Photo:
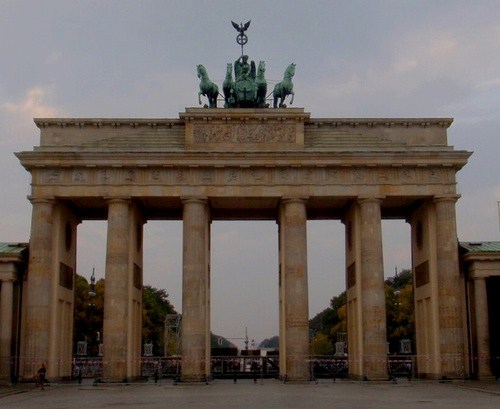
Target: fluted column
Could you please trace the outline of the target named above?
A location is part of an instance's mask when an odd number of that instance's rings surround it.
[[[291,381],[305,381],[310,379],[309,360],[309,322],[308,299],[307,252],[307,225],[306,202],[302,199],[286,199],[281,202],[280,225],[280,255],[282,267],[280,287],[282,308],[280,308],[281,318],[280,351],[284,350],[285,356],[281,359],[285,364],[284,370],[280,369],[280,375]]]
[[[22,376],[26,378],[31,378],[41,364],[45,362],[49,376],[51,376],[52,367],[47,361],[49,353],[49,343],[51,342],[49,334],[50,324],[50,303],[52,291],[53,255],[53,219],[54,201],[50,199],[35,198],[31,200],[33,208],[32,213],[31,232],[29,248],[29,265],[27,279],[27,288],[25,326],[22,342],[22,354],[21,358]]]
[[[382,241],[381,218],[381,198],[363,198],[358,200],[360,212],[361,281],[361,292],[363,355],[363,373],[369,380],[382,379],[387,379],[387,367],[386,363],[387,351],[386,319]]]
[[[458,242],[456,228],[455,205],[458,196],[447,196],[434,199],[436,214],[437,267],[438,283],[438,300],[441,362],[441,375],[451,377],[464,377],[464,333],[462,311],[462,294],[460,286],[460,279],[458,259]]]
[[[491,378],[492,376],[490,361],[490,350],[489,327],[488,300],[487,294],[486,281],[484,277],[474,277],[475,320],[476,326],[477,351],[478,365],[478,375],[479,379]]]
[[[103,381],[108,382],[121,382],[127,378],[127,342],[129,294],[128,290],[129,280],[129,237],[130,199],[110,199],[108,203],[108,219],[106,265],[105,280],[106,280],[104,302],[103,342],[104,346],[103,359]]]
[[[0,320],[0,380],[8,380],[10,377],[10,368],[11,350],[12,336],[13,314],[13,291],[15,276],[13,273],[6,277],[2,277],[1,286]]]
[[[182,323],[181,341],[182,347],[182,381],[195,382],[203,381],[210,373],[210,313],[209,302],[210,292],[209,269],[209,217],[206,198],[185,198],[183,202],[183,270]]]

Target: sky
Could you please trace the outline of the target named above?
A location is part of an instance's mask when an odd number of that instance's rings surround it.
[[[204,64],[211,79],[221,86],[227,63],[235,60],[241,52],[231,20],[239,23],[251,20],[245,52],[255,61],[265,60],[267,82],[279,81],[287,64],[296,63],[294,107],[303,107],[313,118],[398,117],[454,117],[447,139],[455,149],[474,152],[468,163],[458,174],[457,228],[460,241],[499,240],[500,161],[496,160],[500,150],[500,1],[496,0],[326,0],[295,1],[157,0],[0,0],[0,242],[28,242],[32,211],[28,199],[30,178],[13,153],[31,149],[39,143],[39,131],[33,123],[34,117],[108,118],[112,117],[175,118],[188,107],[198,106],[196,64]],[[231,339],[241,348],[245,332],[257,342],[278,333],[277,230],[276,222],[216,222],[212,223],[212,331]],[[339,221],[308,222],[309,309],[311,318],[328,306],[330,299],[345,289],[344,228]],[[177,311],[181,311],[182,248],[182,222],[149,222],[145,226],[144,284],[166,289]],[[79,226],[77,272],[88,278],[95,267],[97,277],[104,277],[106,223],[85,221]],[[383,222],[385,276],[410,266],[409,227],[403,220]]]

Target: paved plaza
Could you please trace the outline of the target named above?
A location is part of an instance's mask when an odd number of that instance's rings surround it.
[[[52,384],[43,391],[27,385],[0,388],[0,405],[1,409],[20,408],[26,409],[35,408],[58,409],[73,408],[159,408],[184,409],[203,408],[207,409],[235,408],[282,409],[307,408],[312,409],[335,408],[341,409],[372,408],[403,408],[407,409],[422,408],[480,408],[484,409],[500,407],[500,382],[460,382],[446,383],[417,381],[413,382],[401,381],[396,384],[390,383],[367,383],[344,381],[322,381],[318,383],[300,384],[286,384],[273,380],[266,380],[255,383],[251,380],[239,380],[236,385],[231,381],[218,381],[210,385],[198,384],[147,383],[126,385],[94,386],[90,383],[76,384]]]

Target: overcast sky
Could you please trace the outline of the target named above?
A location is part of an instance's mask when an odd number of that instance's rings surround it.
[[[98,0],[0,0],[0,162],[1,186],[0,241],[28,242],[32,207],[25,197],[29,194],[30,175],[21,166],[12,152],[33,149],[39,142],[39,134],[32,117],[131,117],[176,118],[186,107],[197,106],[198,81],[195,64],[204,64],[212,80],[221,85],[227,62],[232,62],[241,54],[231,22],[251,21],[245,53],[254,61],[266,60],[268,82],[280,80],[288,63],[296,63],[294,106],[310,111],[312,117],[454,117],[454,122],[448,131],[449,144],[460,150],[475,151],[468,164],[458,175],[458,189],[462,197],[457,206],[459,240],[500,240],[497,202],[500,198],[500,138],[500,1],[479,0],[291,1]],[[277,229],[276,222],[213,222],[212,227],[212,331],[230,338],[245,337],[245,326],[256,341],[278,334]],[[328,306],[330,298],[344,290],[344,230],[339,221],[308,222],[308,259],[311,317]],[[145,228],[145,284],[166,289],[177,310],[181,311],[181,222],[148,222]],[[94,266],[98,277],[104,276],[105,222],[84,222],[79,226],[78,273],[89,277]],[[408,226],[403,220],[383,223],[385,271],[390,276],[397,269],[410,267]]]

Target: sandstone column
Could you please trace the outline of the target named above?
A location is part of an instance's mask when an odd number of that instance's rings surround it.
[[[50,306],[52,283],[53,257],[53,225],[52,221],[53,215],[54,201],[49,199],[37,198],[31,200],[33,206],[29,254],[29,268],[27,278],[27,290],[24,334],[22,338],[21,376],[31,380],[43,361],[47,366],[47,376],[52,376],[52,368],[47,361],[48,357],[50,339],[49,335],[50,323]]]
[[[362,335],[363,351],[363,373],[369,380],[384,379],[388,378],[386,361],[387,351],[386,318],[383,263],[381,217],[381,198],[362,198],[358,200],[360,212],[361,282]]]
[[[103,381],[108,382],[121,382],[127,379],[127,340],[129,296],[128,288],[129,282],[129,237],[130,199],[110,199],[108,203],[108,219],[107,242],[104,306],[103,339],[104,348],[103,359]]]
[[[182,380],[189,382],[197,382],[205,380],[210,374],[210,312],[209,303],[210,291],[209,268],[209,216],[206,198],[185,198],[183,202],[183,270],[182,325],[181,339],[182,351]]]
[[[15,278],[14,272],[8,275],[2,277],[1,285],[0,326],[0,380],[10,380],[10,375],[11,350],[12,336],[13,314],[13,289]]]
[[[464,345],[462,309],[462,294],[460,286],[460,277],[458,261],[458,242],[456,229],[455,208],[456,196],[435,197],[436,222],[438,297],[441,364],[441,375],[451,377],[464,377]]]
[[[489,319],[486,281],[484,277],[474,277],[475,316],[476,328],[477,349],[478,367],[478,379],[492,378],[490,359]]]
[[[281,266],[280,295],[280,355],[285,354],[280,359],[280,376],[291,381],[306,381],[310,380],[309,357],[309,323],[308,300],[307,253],[307,217],[305,199],[286,199],[281,202],[280,217],[280,262]]]

